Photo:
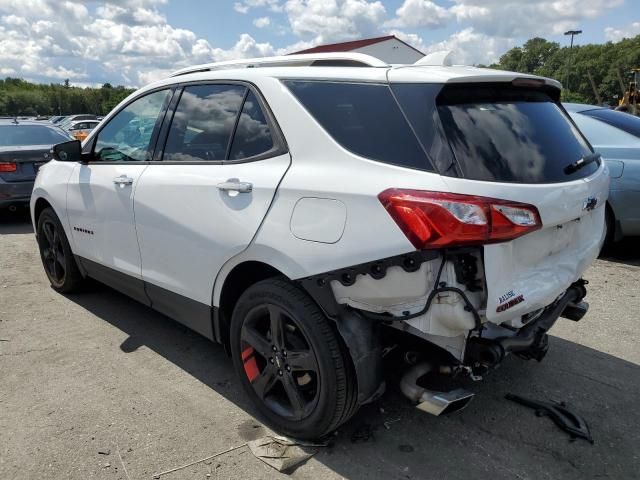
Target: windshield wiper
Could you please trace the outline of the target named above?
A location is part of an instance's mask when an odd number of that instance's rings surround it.
[[[598,153],[594,153],[587,155],[576,161],[568,165],[564,169],[564,173],[568,175],[574,173],[582,168],[587,165],[596,161],[600,159],[601,155]]]

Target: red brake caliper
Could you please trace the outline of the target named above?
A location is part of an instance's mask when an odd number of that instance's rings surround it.
[[[245,372],[250,382],[253,382],[255,378],[259,375],[259,371],[255,356],[254,355],[255,352],[253,347],[249,346],[242,351],[242,358]]]

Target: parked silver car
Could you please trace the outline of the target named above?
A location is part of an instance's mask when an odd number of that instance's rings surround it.
[[[633,236],[640,235],[640,118],[627,113],[616,111],[603,107],[581,104],[564,103],[563,105],[577,125],[592,145],[596,151],[600,152],[609,167],[611,177],[610,192],[607,209],[608,240],[615,241],[619,240],[624,236]]]

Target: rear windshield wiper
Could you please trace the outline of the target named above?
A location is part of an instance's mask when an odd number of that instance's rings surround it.
[[[587,165],[596,161],[600,159],[601,155],[598,153],[594,153],[587,155],[576,161],[568,165],[564,169],[564,173],[568,175],[574,173],[582,168]]]

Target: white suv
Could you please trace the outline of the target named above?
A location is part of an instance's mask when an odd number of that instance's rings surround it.
[[[315,438],[330,432],[383,392],[382,358],[398,337],[408,339],[413,353],[400,386],[405,394],[435,415],[462,407],[471,395],[458,389],[438,396],[415,383],[430,370],[479,378],[510,354],[541,360],[547,350],[547,332],[560,315],[577,321],[586,312],[583,272],[596,257],[603,241],[605,204],[609,183],[606,168],[559,104],[560,84],[550,79],[469,67],[416,65],[392,66],[362,54],[317,54],[203,65],[182,71],[139,90],[118,106],[82,144],[71,142],[54,147],[54,160],[40,169],[30,204],[44,267],[54,290],[72,293],[90,276],[177,320],[210,339],[227,346],[243,386],[267,421],[281,432],[301,438]]]

